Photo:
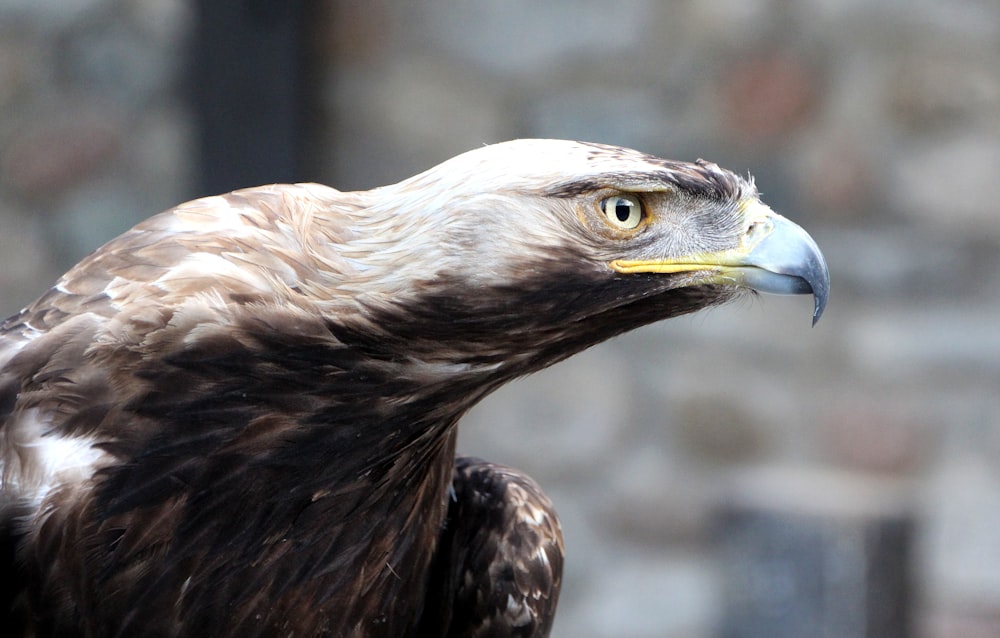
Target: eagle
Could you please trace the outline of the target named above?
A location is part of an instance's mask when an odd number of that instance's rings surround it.
[[[42,296],[0,325],[0,594],[4,626],[22,636],[265,636],[410,637],[548,636],[562,580],[563,541],[554,507],[535,481],[517,470],[474,458],[456,458],[457,423],[468,409],[500,386],[626,331],[727,301],[749,291],[813,295],[813,323],[827,304],[830,277],[820,249],[806,232],[762,203],[753,181],[708,162],[671,161],[621,147],[562,140],[523,139],[477,148],[394,185],[348,193],[314,183],[268,185],[190,201],[147,219],[84,258]]]

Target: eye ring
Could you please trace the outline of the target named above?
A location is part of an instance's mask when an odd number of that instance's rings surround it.
[[[644,212],[642,204],[638,197],[628,194],[619,194],[600,200],[600,209],[609,223],[615,228],[621,230],[632,230],[638,227],[644,218]]]

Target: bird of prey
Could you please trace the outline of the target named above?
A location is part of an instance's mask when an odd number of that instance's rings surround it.
[[[82,260],[41,297],[0,325],[0,592],[6,636],[332,636],[341,637],[546,636],[551,628],[561,581],[563,539],[552,505],[534,481],[514,469],[455,455],[456,427],[463,413],[497,387],[628,330],[723,302],[749,290],[814,295],[814,321],[828,301],[829,277],[824,259],[810,235],[763,204],[752,182],[706,161],[674,162],[620,147],[558,140],[518,140],[475,149],[394,185],[347,193],[317,184],[268,185],[187,202],[141,223]]]

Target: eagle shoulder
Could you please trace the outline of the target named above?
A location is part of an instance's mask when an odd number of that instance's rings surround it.
[[[448,513],[434,560],[431,597],[440,597],[427,603],[424,635],[457,636],[473,638],[491,636],[545,637],[549,635],[561,586],[564,548],[560,523],[552,503],[533,479],[516,469],[470,457],[460,457],[456,460]]]

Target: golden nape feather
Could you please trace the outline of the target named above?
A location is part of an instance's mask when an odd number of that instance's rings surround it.
[[[315,184],[271,185],[195,200],[151,218],[103,246],[64,275],[51,290],[0,326],[0,530],[5,625],[21,636],[106,636],[547,636],[561,584],[562,540],[556,513],[536,483],[513,469],[455,456],[456,423],[469,408],[500,385],[630,329],[726,301],[746,290],[813,294],[817,320],[826,304],[830,282],[823,256],[808,234],[761,203],[753,183],[708,162],[672,162],[618,147],[554,140],[520,140],[476,149],[395,185],[350,194]]]

